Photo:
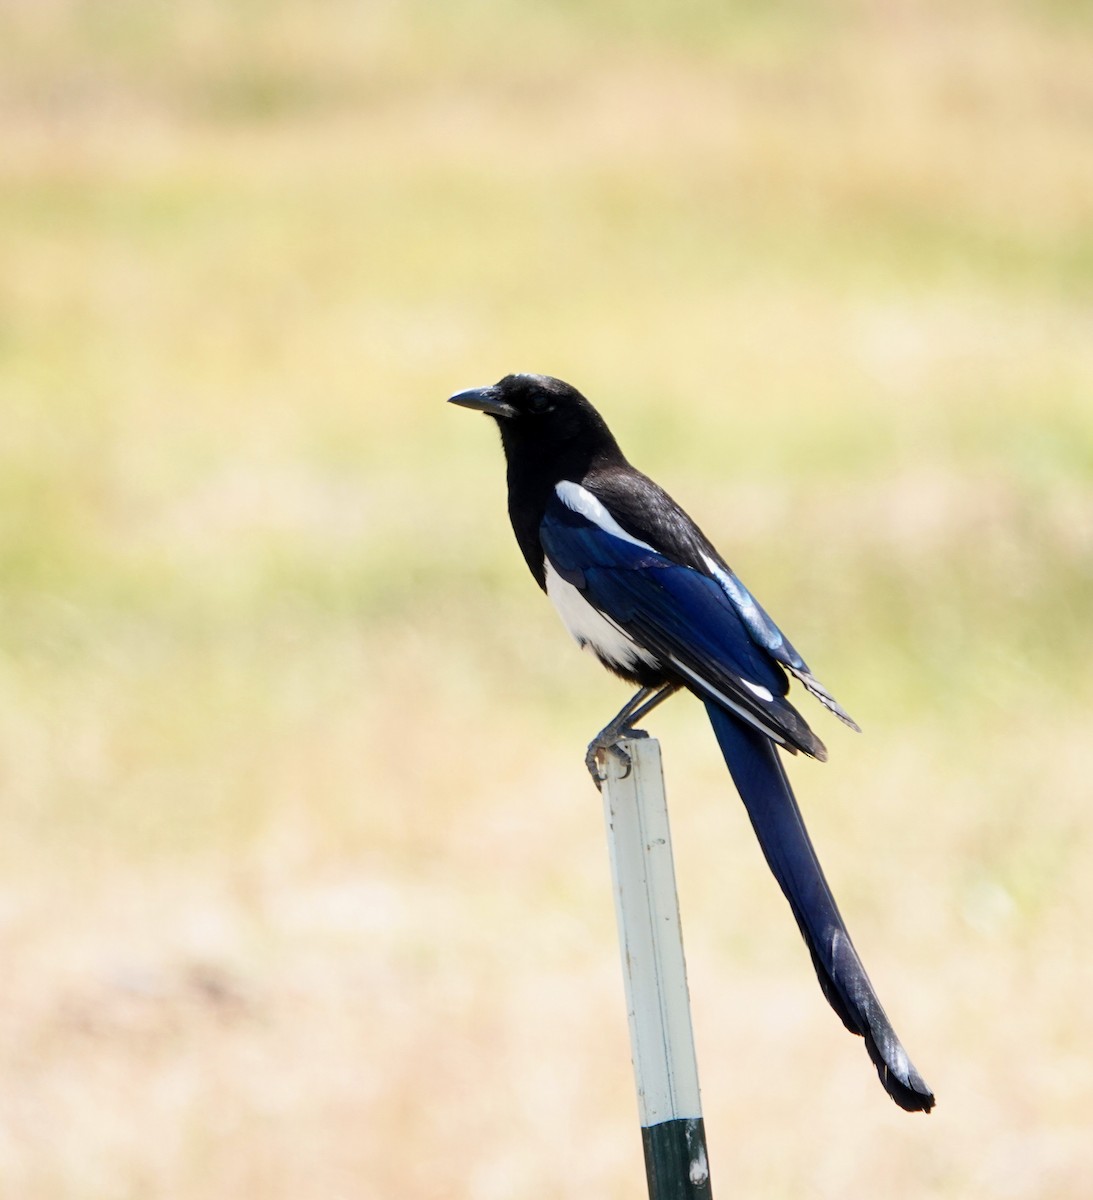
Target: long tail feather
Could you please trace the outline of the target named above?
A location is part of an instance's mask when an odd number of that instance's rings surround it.
[[[777,752],[770,739],[708,702],[706,708],[730,772],[743,800],[766,859],[790,905],[811,954],[822,990],[850,1032],[863,1036],[883,1086],[896,1103],[907,1111],[929,1111],[935,1103],[933,1094],[911,1062],[888,1019],[857,954],[825,878]]]

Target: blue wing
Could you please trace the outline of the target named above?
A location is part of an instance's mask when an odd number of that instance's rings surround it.
[[[690,566],[699,574],[715,579],[736,611],[751,640],[774,661],[793,675],[804,688],[845,723],[857,731],[859,727],[825,687],[813,675],[802,657],[697,526],[664,490],[646,476],[631,469],[626,471],[590,473],[580,490],[602,505],[624,538],[638,529],[649,529],[643,540],[678,566]],[[578,502],[573,508],[584,511]]]
[[[790,750],[801,750],[820,759],[827,757],[823,745],[785,696],[788,687],[784,672],[767,647],[757,642],[740,610],[718,579],[673,561],[638,540],[613,534],[556,498],[548,506],[540,528],[540,539],[547,558],[562,580],[576,587],[586,601],[657,661],[659,667],[705,699],[735,713]]]

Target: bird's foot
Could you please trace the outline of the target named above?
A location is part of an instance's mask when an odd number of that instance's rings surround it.
[[[598,789],[602,789],[602,785],[606,777],[607,755],[614,757],[623,769],[621,778],[625,778],[629,774],[632,764],[630,755],[619,743],[624,739],[648,738],[648,732],[626,726],[608,726],[593,738],[588,747],[585,760],[585,764]]]

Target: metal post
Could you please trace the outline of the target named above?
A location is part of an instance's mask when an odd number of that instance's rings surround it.
[[[634,1067],[650,1200],[712,1200],[700,1095],[659,742],[649,737],[620,742],[632,761],[628,772],[613,755],[607,754],[602,792],[610,853]]]

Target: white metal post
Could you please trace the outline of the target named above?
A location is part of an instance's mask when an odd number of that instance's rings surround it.
[[[613,754],[605,754],[603,795],[634,1066],[650,1200],[710,1200],[711,1191],[674,870],[659,742],[650,737],[619,742],[632,761],[628,769]]]

